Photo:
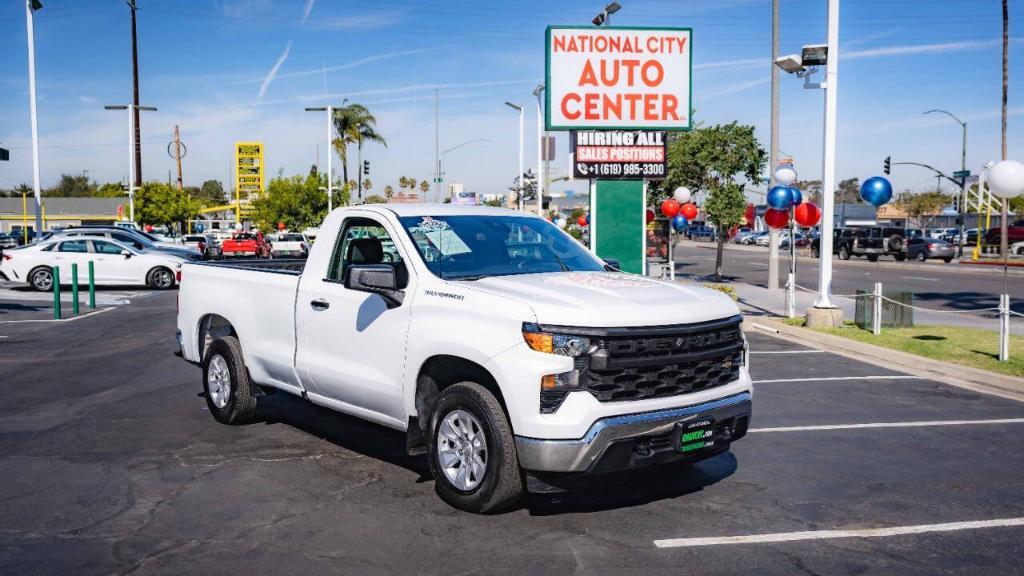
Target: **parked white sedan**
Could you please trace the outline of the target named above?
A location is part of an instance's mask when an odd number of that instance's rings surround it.
[[[185,259],[162,251],[139,250],[109,239],[65,238],[4,252],[0,260],[0,275],[8,280],[27,283],[40,292],[53,289],[54,269],[58,270],[61,284],[72,284],[72,264],[77,264],[79,284],[88,284],[88,263],[93,261],[95,285],[140,285],[158,289],[169,289],[175,286],[178,272]]]

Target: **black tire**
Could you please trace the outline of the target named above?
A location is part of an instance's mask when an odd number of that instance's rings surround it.
[[[215,340],[207,350],[203,362],[203,386],[209,411],[218,422],[225,424],[243,424],[251,421],[257,405],[257,400],[248,376],[239,342],[234,336],[228,336]],[[229,388],[224,396],[220,396],[219,389],[211,390],[211,370],[216,371],[220,368],[219,361],[227,368]]]
[[[916,256],[916,259],[920,262],[924,262],[928,259],[924,251],[919,251]]]
[[[849,251],[845,245],[839,247],[838,255],[841,260],[850,260],[850,255]]]
[[[906,260],[907,259],[907,255],[903,253],[898,253],[893,255],[896,261],[901,262]]]
[[[490,513],[499,512],[517,503],[523,495],[524,488],[523,479],[510,426],[501,405],[492,393],[478,384],[470,382],[463,382],[449,386],[442,391],[431,414],[428,438],[428,459],[431,471],[435,479],[435,490],[444,501],[455,508],[472,513]],[[467,412],[479,423],[486,442],[486,458],[483,477],[475,487],[469,490],[462,490],[450,481],[439,460],[438,441],[439,430],[444,419],[457,410]]]
[[[891,251],[900,251],[904,246],[904,238],[898,234],[894,234],[889,238],[888,245],[888,249]]]
[[[871,262],[877,262],[878,260],[878,255],[876,254],[869,254],[868,256],[867,254],[867,259]]]
[[[812,248],[812,254],[813,258],[820,258],[820,248],[817,246],[813,247]]]
[[[951,257],[946,257],[948,258],[943,258],[944,263],[952,263],[950,262],[954,259]]]
[[[34,269],[28,274],[29,283],[35,291],[46,292],[53,290],[53,276],[52,269],[47,266],[42,266]]]
[[[163,266],[159,266],[149,271],[147,275],[146,280],[147,285],[152,288],[158,290],[167,290],[173,288],[175,284],[175,277],[173,272],[169,269]]]

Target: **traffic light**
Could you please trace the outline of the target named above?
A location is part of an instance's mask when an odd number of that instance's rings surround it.
[[[370,165],[368,160],[364,160],[363,165],[363,174],[365,175],[369,175],[370,171]]]
[[[887,156],[884,160],[883,168],[885,176],[886,175],[890,175],[891,169],[891,156]]]

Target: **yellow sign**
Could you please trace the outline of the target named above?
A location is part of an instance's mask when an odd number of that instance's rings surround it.
[[[259,142],[235,142],[235,175],[236,197],[240,199],[253,197],[263,191],[264,184],[264,157],[263,144]]]

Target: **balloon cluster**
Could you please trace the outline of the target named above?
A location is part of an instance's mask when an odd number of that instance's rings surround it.
[[[790,211],[792,209],[794,220],[802,226],[807,227],[816,225],[820,219],[821,213],[817,206],[812,203],[804,201],[801,191],[792,185],[797,181],[797,174],[791,163],[782,163],[775,171],[773,177],[778,184],[770,189],[767,194],[766,201],[769,207],[764,216],[765,223],[772,228],[782,228],[789,225]]]
[[[673,193],[673,197],[663,201],[661,205],[661,211],[664,216],[669,218],[673,229],[678,232],[682,231],[688,226],[689,222],[697,217],[698,213],[698,209],[694,204],[690,202],[692,196],[690,191],[684,187],[679,187]]]

